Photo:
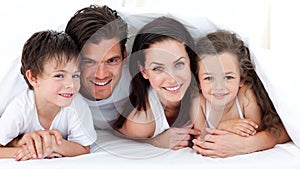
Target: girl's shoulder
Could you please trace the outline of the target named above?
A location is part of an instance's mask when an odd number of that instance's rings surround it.
[[[241,105],[246,105],[250,103],[248,102],[255,102],[257,101],[256,98],[254,91],[251,86],[247,85],[244,85],[241,87],[240,88],[237,95],[239,101]]]

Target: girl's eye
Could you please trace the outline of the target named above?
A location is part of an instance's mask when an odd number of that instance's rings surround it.
[[[225,79],[228,80],[234,79],[234,77],[232,76],[225,76]]]
[[[186,64],[183,62],[177,62],[175,65],[176,68],[180,68],[184,66]]]

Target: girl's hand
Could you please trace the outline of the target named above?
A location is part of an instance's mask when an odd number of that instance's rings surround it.
[[[217,128],[217,129],[224,130],[237,134],[241,136],[247,137],[251,135],[255,135],[257,131],[258,127],[258,126],[256,123],[249,119],[233,119],[229,120],[225,120],[220,123]]]

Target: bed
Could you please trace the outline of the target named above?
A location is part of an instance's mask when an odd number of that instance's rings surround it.
[[[98,137],[97,142],[93,145],[91,154],[74,157],[69,157],[54,159],[35,160],[18,162],[13,159],[0,159],[1,164],[0,168],[4,168],[23,169],[28,168],[32,169],[39,168],[48,169],[62,168],[79,169],[86,168],[90,169],[107,168],[121,168],[125,169],[142,168],[148,169],[161,168],[199,168],[203,169],[208,168],[221,169],[228,168],[232,169],[237,168],[249,169],[258,168],[270,169],[279,168],[289,168],[287,169],[299,168],[300,164],[300,150],[291,142],[277,145],[273,148],[268,150],[222,159],[223,158],[211,158],[198,155],[190,148],[181,149],[176,151],[159,148],[154,147],[148,144],[120,138],[114,135],[109,131],[101,130],[103,131],[97,131]]]
[[[299,73],[292,70],[297,66],[292,57],[287,56],[288,59],[282,60],[279,53],[272,52],[264,48],[253,45],[252,50],[257,71],[265,86],[292,140],[293,141],[283,144],[278,144],[273,148],[268,150],[242,155],[226,158],[225,159],[204,157],[195,153],[191,148],[187,148],[175,151],[171,150],[154,147],[145,143],[141,143],[117,137],[107,130],[97,130],[98,138],[92,147],[90,154],[73,157],[69,157],[53,159],[34,160],[18,162],[13,159],[0,159],[0,168],[12,168],[16,169],[35,168],[49,168],[53,169],[58,168],[70,169],[83,168],[91,169],[95,168],[121,168],[125,169],[130,168],[186,168],[221,168],[219,169],[229,168],[233,169],[238,168],[265,168],[263,169],[287,168],[291,169],[300,167],[300,128],[298,124],[300,117],[300,112],[297,101],[300,93],[300,85],[299,81],[296,77],[300,77]],[[154,18],[163,15],[177,18],[184,23],[195,38],[219,28],[224,28],[224,23],[220,23],[215,17],[206,17],[169,13],[143,13],[140,11],[131,11],[127,9],[119,9],[120,13],[130,25],[130,36],[128,44],[128,51],[130,51],[130,43],[132,43],[134,33],[142,26]],[[14,74],[18,72],[19,64],[12,63],[10,74],[5,74],[1,82],[0,93],[1,111],[6,103],[5,100],[11,94],[9,88],[14,88]],[[249,37],[244,37],[247,42],[251,44],[253,39]],[[10,76],[11,81],[4,83],[3,79],[5,79]],[[248,32],[236,31],[243,35]],[[226,28],[234,29],[234,27],[227,26],[225,22]],[[285,65],[283,69],[278,69]],[[291,80],[287,82],[286,79]],[[15,90],[12,92],[19,92]]]

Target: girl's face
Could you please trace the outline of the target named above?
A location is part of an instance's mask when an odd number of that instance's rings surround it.
[[[225,53],[218,55],[210,55],[206,56],[198,63],[199,69],[198,76],[200,83],[200,88],[204,97],[213,105],[224,106],[229,103],[233,102],[237,94],[239,89],[242,85],[240,78],[240,71],[238,61],[236,56],[230,53]]]
[[[57,65],[57,61],[53,59],[44,65],[44,69],[43,73],[37,76],[35,86],[34,84],[34,89],[37,100],[39,103],[45,106],[47,105],[57,107],[55,106],[61,107],[65,107],[70,105],[73,99],[78,92],[80,87],[80,73],[79,69],[78,64],[74,61],[69,62],[64,65]]]
[[[190,84],[191,80],[190,61],[187,52],[186,52],[184,44],[175,40],[166,40],[152,44],[145,52],[145,67],[140,66],[140,68],[144,78],[149,80],[151,85],[156,91],[161,101],[165,102],[169,102],[176,103],[181,101],[186,91]]]

